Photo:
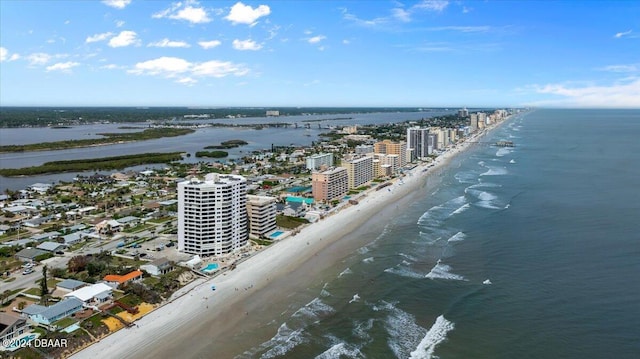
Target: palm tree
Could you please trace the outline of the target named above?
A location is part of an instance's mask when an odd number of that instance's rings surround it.
[[[42,270],[43,276],[40,283],[41,295],[41,299],[42,303],[46,306],[48,303],[48,296],[49,292],[47,282],[47,266],[45,265]]]

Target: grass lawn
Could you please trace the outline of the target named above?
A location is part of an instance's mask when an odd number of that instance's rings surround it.
[[[77,322],[76,320],[70,317],[66,317],[68,318],[64,318],[58,321],[53,323],[55,325],[62,329],[67,327]]]
[[[117,300],[126,305],[132,307],[139,305],[142,301],[139,297],[133,294],[129,294],[117,299]]]
[[[24,293],[37,296],[40,296],[41,293],[40,288],[29,288],[29,289],[24,292]]]
[[[292,229],[297,227],[303,224],[309,223],[306,219],[300,218],[281,215],[277,215],[276,218],[276,225],[283,228]]]
[[[258,239],[251,239],[252,242],[254,242],[259,245],[267,246],[272,244],[273,242],[273,241]]]
[[[147,223],[161,224],[172,220],[174,218],[172,217],[166,216],[168,217],[160,217],[162,218],[148,220]]]
[[[135,233],[143,231],[149,229],[154,228],[154,225],[150,224],[143,224],[135,227],[131,228],[124,229],[124,232],[131,233]]]
[[[97,328],[105,324],[102,323],[102,317],[101,313],[98,313],[84,320],[85,323],[88,322],[92,324],[92,328]]]
[[[144,284],[150,287],[152,287],[159,283],[159,279],[158,278],[150,277],[146,277],[148,278],[144,278],[143,281]]]

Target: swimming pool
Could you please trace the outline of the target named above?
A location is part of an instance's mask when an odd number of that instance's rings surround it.
[[[201,271],[208,274],[218,270],[219,266],[217,263],[210,263],[205,267],[201,269]]]
[[[308,204],[312,204],[314,203],[314,199],[312,198],[306,198],[300,197],[288,196],[287,198],[286,196],[286,201],[290,202],[301,203],[303,202]]]
[[[283,234],[285,232],[281,231],[276,231],[274,232],[270,235],[268,236],[273,239],[274,239]]]

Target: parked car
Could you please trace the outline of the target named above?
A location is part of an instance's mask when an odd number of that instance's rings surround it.
[[[29,268],[25,269],[22,273],[23,275],[27,275],[32,273],[35,271],[31,268]]]

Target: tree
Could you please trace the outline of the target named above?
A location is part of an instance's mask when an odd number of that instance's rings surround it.
[[[75,256],[70,259],[67,265],[68,267],[69,272],[71,272],[75,273],[80,272],[86,269],[87,265],[89,262],[89,260],[87,256],[79,255],[81,256]]]
[[[11,293],[11,291],[7,290],[3,291],[5,292],[0,293],[0,305],[4,305],[5,301],[10,297]]]
[[[41,299],[42,303],[46,306],[48,301],[48,296],[49,292],[47,284],[47,266],[45,265],[42,270],[43,278],[42,278],[40,283],[41,295]]]

